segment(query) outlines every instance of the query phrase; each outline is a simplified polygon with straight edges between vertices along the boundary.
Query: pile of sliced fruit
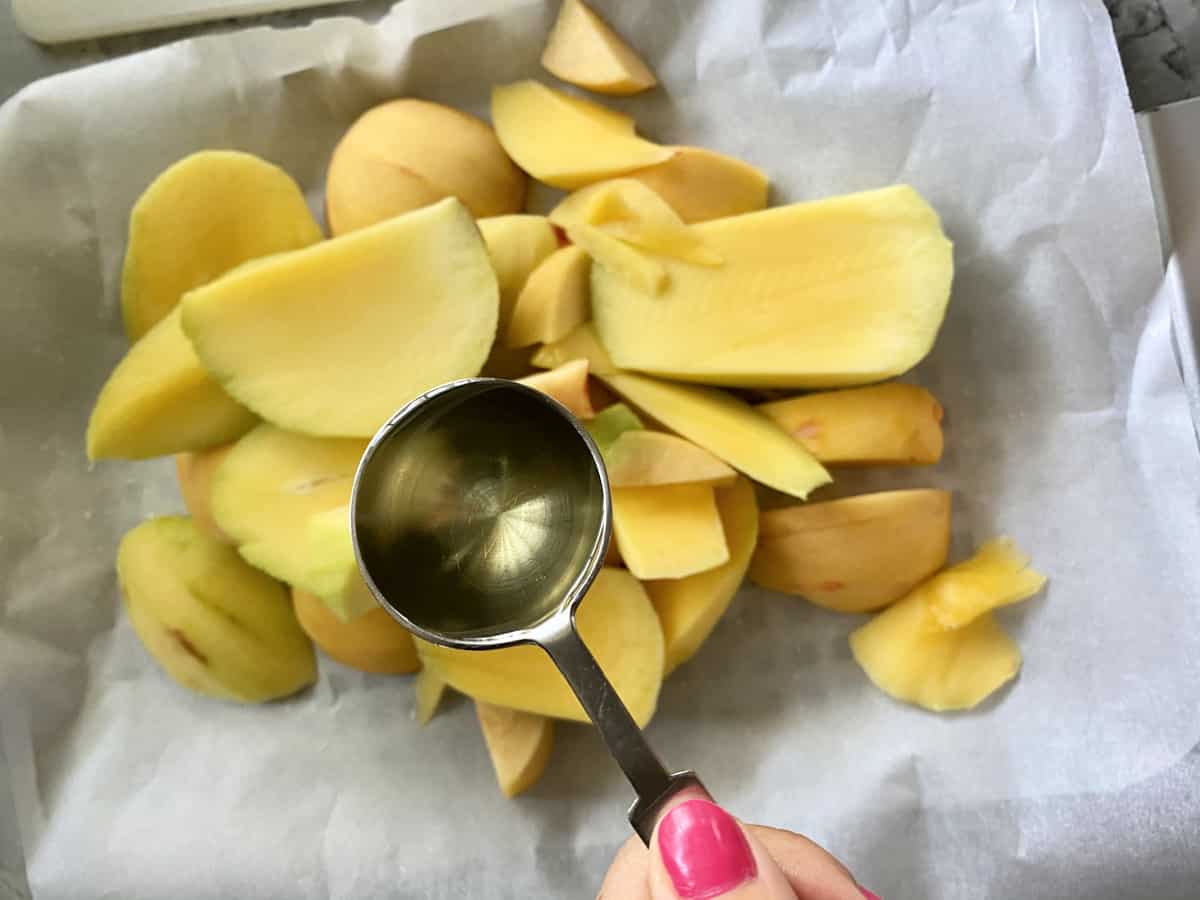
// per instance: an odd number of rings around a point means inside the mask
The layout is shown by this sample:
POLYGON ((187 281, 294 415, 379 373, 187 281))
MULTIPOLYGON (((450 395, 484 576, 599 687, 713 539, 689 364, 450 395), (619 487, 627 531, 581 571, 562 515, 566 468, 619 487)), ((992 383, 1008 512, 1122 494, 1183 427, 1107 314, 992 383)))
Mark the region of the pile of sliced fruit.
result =
MULTIPOLYGON (((744 162, 698 147, 661 146, 639 136, 628 116, 532 80, 493 89, 492 124, 417 98, 396 100, 367 111, 336 146, 327 174, 325 239, 296 183, 278 167, 240 152, 198 152, 153 181, 132 211, 121 303, 131 347, 100 393, 86 433, 89 457, 141 459, 174 454, 189 517, 165 516, 138 525, 121 542, 116 565, 130 621, 165 672, 193 691, 248 703, 295 694, 317 677, 312 644, 346 665, 374 673, 415 673, 419 718, 429 720, 446 685, 473 698, 504 792, 517 793, 536 780, 549 754, 553 718, 584 720, 583 710, 543 653, 530 647, 471 654, 419 643, 375 605, 357 571, 347 521, 352 478, 367 441, 394 411, 435 384, 480 373, 521 380, 556 398, 587 424, 602 452, 612 482, 615 542, 579 614, 580 631, 639 723, 650 721, 663 678, 698 652, 745 578, 842 613, 880 612, 849 638, 855 658, 875 685, 895 698, 937 711, 972 708, 1016 674, 1021 655, 991 611, 1035 594, 1044 581, 1007 539, 990 541, 971 559, 946 569, 952 504, 945 490, 904 490, 797 504, 832 478, 827 467, 935 464, 943 453, 942 408, 925 389, 886 380, 912 369, 932 348, 950 296, 953 254, 934 210, 907 185, 767 209, 767 176, 744 162), (523 214, 528 176, 570 192, 546 215, 523 214), (760 512, 756 484, 793 504, 760 512)), ((566 0, 542 61, 559 78, 599 92, 632 93, 655 85, 652 72, 590 9, 566 0)))

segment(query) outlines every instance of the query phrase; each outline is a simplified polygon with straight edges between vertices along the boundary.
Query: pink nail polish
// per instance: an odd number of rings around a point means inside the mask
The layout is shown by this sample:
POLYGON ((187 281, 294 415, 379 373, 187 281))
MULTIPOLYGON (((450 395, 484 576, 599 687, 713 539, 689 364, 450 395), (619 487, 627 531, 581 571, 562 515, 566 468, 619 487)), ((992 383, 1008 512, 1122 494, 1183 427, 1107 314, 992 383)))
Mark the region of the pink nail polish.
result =
POLYGON ((673 809, 659 824, 658 843, 664 864, 678 896, 684 900, 707 900, 718 897, 755 878, 757 870, 753 854, 745 836, 735 820, 720 807, 706 800, 693 799, 673 809))
POLYGON ((867 900, 881 900, 883 899, 869 890, 865 888, 860 887, 861 892, 867 900))

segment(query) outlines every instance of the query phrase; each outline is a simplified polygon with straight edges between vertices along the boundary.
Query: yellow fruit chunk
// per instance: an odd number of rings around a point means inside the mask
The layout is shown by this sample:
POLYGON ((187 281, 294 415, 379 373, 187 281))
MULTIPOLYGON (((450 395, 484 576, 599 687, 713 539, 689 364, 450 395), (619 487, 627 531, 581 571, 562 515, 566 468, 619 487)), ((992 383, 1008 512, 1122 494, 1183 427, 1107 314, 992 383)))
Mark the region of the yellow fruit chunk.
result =
POLYGON ((219 528, 238 543, 240 553, 247 561, 275 577, 321 597, 344 622, 377 606, 364 587, 345 586, 345 594, 338 593, 351 573, 357 572, 350 540, 347 508, 357 467, 367 443, 361 440, 312 438, 263 423, 237 442, 217 469, 212 481, 212 513, 219 528), (312 517, 327 512, 341 523, 344 537, 313 546, 312 517))
POLYGON ((504 346, 514 308, 529 276, 543 261, 558 249, 558 239, 553 227, 545 217, 533 215, 509 215, 482 219, 477 223, 485 242, 492 265, 497 277, 500 296, 497 337, 482 373, 491 377, 516 378, 530 373, 530 351, 526 349, 511 350, 504 346))
POLYGON ((522 172, 509 160, 491 128, 479 119, 446 106, 418 99, 406 98, 386 102, 367 111, 351 126, 334 151, 328 171, 326 189, 327 216, 332 233, 339 236, 450 197, 457 197, 475 217, 497 216, 522 210, 527 182, 522 172))
POLYGON ((702 483, 717 487, 731 486, 738 476, 734 470, 711 453, 678 436, 641 429, 625 431, 611 442, 607 450, 603 452, 611 486, 615 488, 695 483, 702 483))
MULTIPOLYGON (((642 585, 632 575, 621 569, 603 568, 578 610, 577 623, 581 636, 638 724, 646 725, 655 711, 663 671, 663 639, 658 619, 642 585)), ((454 650, 418 640, 417 645, 423 664, 453 688, 480 701, 552 717, 588 722, 585 712, 545 652, 538 648, 526 646, 487 651, 454 650)))
POLYGON ((629 46, 621 39, 603 19, 579 0, 564 0, 542 55, 541 63, 549 72, 564 81, 595 92, 614 95, 631 95, 648 89, 658 84, 654 74, 629 46))
POLYGON ((553 744, 553 721, 542 716, 477 701, 475 705, 478 719, 499 785, 503 794, 510 798, 524 792, 539 779, 548 763, 553 744))
POLYGON ((197 528, 208 536, 226 543, 236 543, 220 529, 213 518, 211 506, 212 482, 216 470, 233 445, 227 444, 202 451, 179 454, 175 457, 177 478, 185 505, 197 528))
POLYGON ((254 426, 256 416, 229 396, 206 372, 181 328, 180 309, 176 307, 130 348, 104 384, 89 419, 86 436, 87 455, 91 460, 111 458, 143 459, 209 448, 232 441, 254 426))
POLYGON ((666 290, 669 280, 667 270, 661 262, 642 251, 594 226, 578 223, 567 228, 567 234, 572 242, 587 253, 596 264, 593 269, 599 267, 611 272, 614 277, 626 282, 638 290, 650 295, 657 295, 666 290))
POLYGON ((750 577, 765 588, 803 596, 815 604, 841 612, 856 613, 879 609, 899 599, 943 566, 949 549, 951 505, 950 492, 930 489, 881 492, 766 511, 761 514, 759 543, 750 567, 750 577))
POLYGON ((591 371, 625 399, 668 428, 717 456, 731 466, 763 484, 802 499, 813 489, 831 481, 828 473, 806 450, 769 419, 727 393, 713 388, 676 384, 629 373, 602 373, 593 366, 591 371))
POLYGON ((205 366, 233 396, 267 420, 291 430, 325 436, 370 437, 396 410, 424 391, 445 382, 477 374, 489 354, 499 316, 497 280, 478 229, 463 205, 453 198, 371 227, 294 253, 280 255, 235 272, 188 294, 183 302, 184 327, 205 366))
POLYGON ((606 456, 614 443, 626 432, 643 430, 644 426, 638 418, 625 404, 616 403, 599 412, 586 426, 602 455, 606 456))
POLYGON ((889 383, 866 387, 816 393, 760 404, 757 408, 795 437, 821 462, 832 465, 931 464, 939 461, 943 452, 942 408, 936 399, 925 389, 910 384, 889 383))
POLYGON ((312 647, 296 621, 284 587, 242 561, 232 548, 203 534, 189 518, 171 516, 148 520, 124 535, 117 554, 117 572, 130 621, 143 644, 167 674, 183 686, 202 694, 246 703, 262 702, 290 695, 313 683, 317 674, 312 647))
POLYGON ((943 234, 937 214, 911 187, 898 186, 693 225, 701 240, 725 261, 720 267, 700 267, 657 256, 667 272, 666 289, 656 295, 602 264, 592 268, 592 308, 598 332, 616 366, 684 380, 744 387, 838 387, 879 381, 909 370, 929 352, 942 322, 949 297, 953 268, 951 245, 943 234))
POLYGON ((177 305, 183 293, 212 280, 248 260, 311 245, 323 238, 298 185, 281 169, 250 154, 228 151, 201 151, 175 163, 153 181, 131 210, 128 243, 122 275, 121 300, 125 330, 133 342, 140 338, 177 305))
POLYGON ((875 684, 889 696, 935 711, 971 709, 1016 675, 1021 665, 1021 654, 1013 641, 996 623, 990 609, 1033 596, 1046 580, 1028 567, 1028 558, 1017 550, 1007 538, 988 542, 974 558, 948 569, 917 587, 908 596, 851 634, 850 643, 854 657, 875 684))
POLYGON ((612 495, 613 533, 621 556, 630 572, 640 579, 681 578, 712 569, 726 562, 730 555, 711 484, 665 484, 651 487, 613 488, 612 495))
POLYGON ((591 259, 579 246, 566 246, 555 251, 530 274, 515 304, 507 332, 507 347, 514 348, 557 341, 566 336, 590 317, 589 283, 591 259))
POLYGON ((506 152, 523 169, 537 179, 552 186, 569 190, 659 163, 671 158, 672 151, 635 136, 633 119, 602 106, 552 89, 531 79, 493 88, 491 110, 497 135, 506 152))
POLYGON ((758 509, 753 484, 742 477, 731 488, 716 490, 716 501, 729 551, 729 560, 719 567, 684 578, 647 581, 644 586, 658 615, 665 639, 665 674, 669 673, 696 653, 729 607, 745 576, 758 536, 758 509))
POLYGON ((381 674, 405 674, 417 671, 420 667, 413 639, 410 633, 381 608, 372 609, 348 624, 338 619, 318 597, 293 587, 292 602, 298 622, 310 639, 329 657, 347 666, 366 672, 381 674))
POLYGON ((985 543, 972 558, 947 569, 920 586, 915 592, 924 596, 934 617, 942 627, 949 629, 962 627, 992 609, 1020 602, 1036 594, 1045 584, 1047 578, 1029 567, 1029 557, 1018 550, 1009 538, 998 538, 985 543))
POLYGON ((695 230, 689 228, 667 202, 642 182, 627 177, 599 183, 582 189, 565 198, 549 215, 551 221, 565 229, 581 224, 596 226, 611 235, 648 251, 699 265, 721 265, 722 259, 718 254, 704 244, 695 230))
POLYGON ((589 364, 589 371, 594 375, 609 375, 617 372, 599 340, 591 323, 585 323, 562 339, 542 346, 532 357, 532 364, 541 368, 555 368, 575 359, 586 359, 589 364))
POLYGON ((626 177, 636 179, 655 191, 689 224, 758 211, 766 208, 768 196, 768 178, 762 171, 738 159, 699 147, 673 147, 674 155, 664 162, 629 173, 626 177))
POLYGON ((542 392, 553 398, 566 407, 572 414, 581 419, 592 419, 595 415, 588 389, 588 362, 583 359, 577 359, 555 369, 522 378, 519 382, 542 392))
POLYGON ((427 668, 421 668, 415 680, 414 689, 416 701, 415 706, 415 716, 419 724, 423 726, 429 723, 436 713, 445 693, 447 686, 443 680, 427 668))

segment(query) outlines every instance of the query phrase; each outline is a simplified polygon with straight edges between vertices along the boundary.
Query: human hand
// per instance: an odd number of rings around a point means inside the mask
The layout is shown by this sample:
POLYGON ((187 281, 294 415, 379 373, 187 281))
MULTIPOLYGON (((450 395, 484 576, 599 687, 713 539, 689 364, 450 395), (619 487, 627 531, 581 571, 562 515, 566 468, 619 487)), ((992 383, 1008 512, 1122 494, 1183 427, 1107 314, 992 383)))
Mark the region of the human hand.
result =
POLYGON ((842 864, 816 844, 796 833, 762 826, 744 826, 702 794, 685 792, 674 800, 657 824, 648 849, 635 835, 619 851, 600 890, 599 900, 834 900, 881 900, 859 885, 842 864))

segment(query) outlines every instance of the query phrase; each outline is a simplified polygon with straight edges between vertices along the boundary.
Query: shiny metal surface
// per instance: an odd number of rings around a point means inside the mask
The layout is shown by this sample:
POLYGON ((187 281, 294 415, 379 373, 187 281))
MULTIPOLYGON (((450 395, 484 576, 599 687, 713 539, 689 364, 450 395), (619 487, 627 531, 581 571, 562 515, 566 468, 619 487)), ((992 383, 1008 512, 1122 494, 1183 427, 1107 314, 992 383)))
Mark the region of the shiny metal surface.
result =
POLYGON ((628 817, 639 835, 648 841, 661 806, 682 788, 702 787, 693 772, 668 773, 575 629, 574 614, 602 565, 611 535, 611 501, 607 475, 598 450, 584 428, 564 407, 542 393, 512 381, 480 378, 450 383, 419 397, 394 416, 372 440, 359 467, 352 495, 351 520, 355 549, 364 578, 382 607, 420 638, 459 649, 485 650, 533 642, 543 647, 565 677, 638 795, 628 817))

